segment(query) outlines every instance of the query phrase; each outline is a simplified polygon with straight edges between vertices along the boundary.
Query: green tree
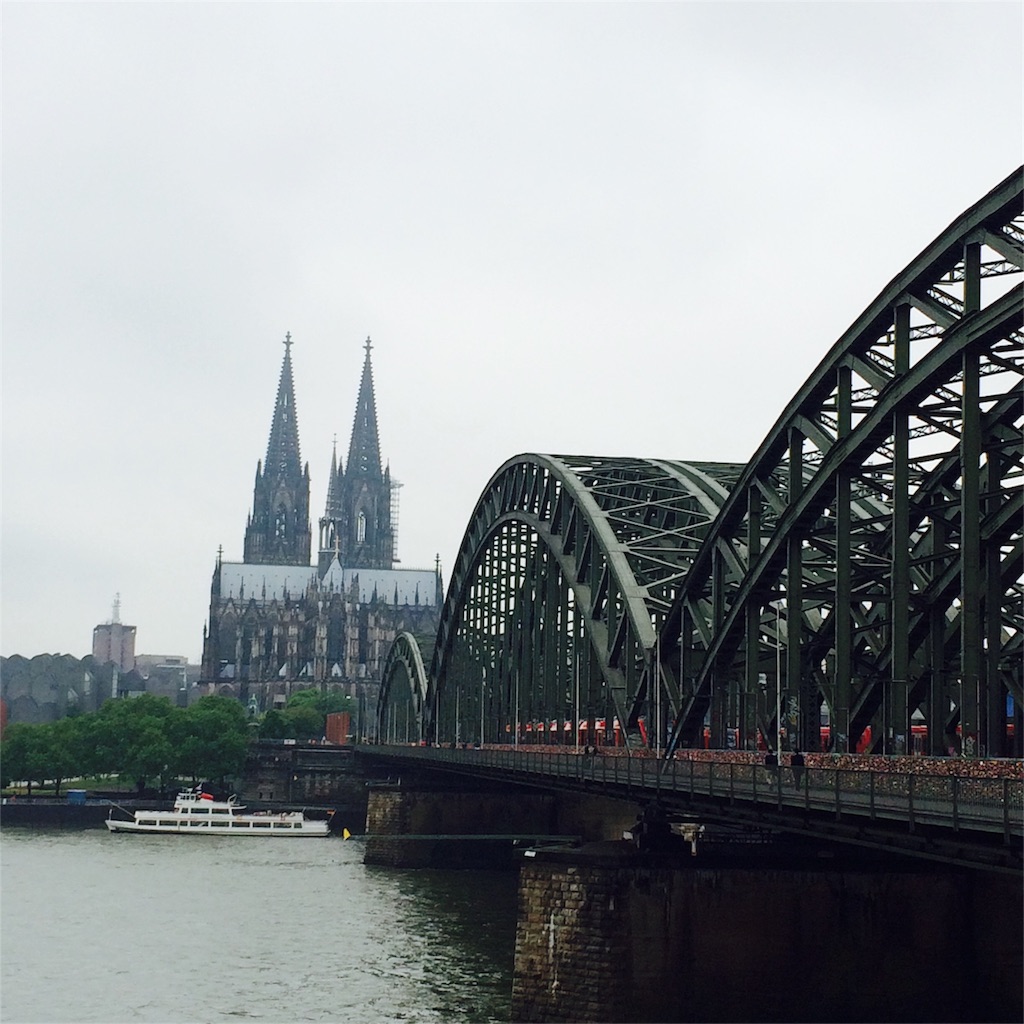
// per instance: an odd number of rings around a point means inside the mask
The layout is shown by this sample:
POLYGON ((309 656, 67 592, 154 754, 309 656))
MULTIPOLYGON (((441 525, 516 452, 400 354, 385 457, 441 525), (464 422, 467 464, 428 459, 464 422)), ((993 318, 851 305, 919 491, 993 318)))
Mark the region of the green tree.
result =
POLYGON ((306 740, 318 738, 323 735, 325 724, 325 715, 310 703, 300 704, 290 707, 286 707, 282 714, 287 723, 290 735, 298 739, 306 740))
POLYGON ((295 692, 290 696, 282 713, 288 724, 288 734, 298 739, 309 739, 318 738, 324 734, 327 714, 345 711, 354 712, 355 704, 351 697, 336 691, 321 691, 316 687, 295 692))
POLYGON ((29 741, 24 731, 26 726, 14 722, 6 730, 4 738, 0 744, 0 787, 7 789, 13 782, 23 780, 26 775, 27 754, 29 741))
POLYGON ((179 771, 190 776, 195 781, 204 778, 224 782, 228 777, 240 774, 244 767, 248 743, 248 727, 246 711, 238 701, 228 698, 212 695, 202 698, 183 712, 180 720, 176 721, 172 736, 177 746, 179 771))
POLYGON ((139 791, 144 790, 148 782, 159 779, 163 789, 168 777, 173 774, 176 760, 175 751, 167 735, 167 720, 162 721, 152 717, 148 717, 139 722, 128 751, 128 761, 122 766, 121 775, 134 780, 139 791))
POLYGON ((39 753, 46 778, 54 780, 55 786, 55 796, 59 796, 61 787, 65 779, 77 777, 82 774, 82 761, 78 736, 79 730, 77 724, 80 720, 64 718, 51 723, 38 726, 40 748, 39 753))
POLYGON ((282 739, 290 736, 288 721, 280 711, 271 709, 265 713, 259 726, 259 738, 264 739, 282 739))
POLYGON ((98 714, 94 735, 97 770, 114 773, 134 782, 140 793, 150 780, 173 773, 176 766, 173 746, 170 739, 175 721, 182 713, 167 698, 145 694, 132 698, 107 700, 98 714))
POLYGON ((309 688, 293 692, 288 698, 286 704, 286 709, 290 708, 310 706, 318 707, 322 694, 318 688, 309 688))
POLYGON ((83 714, 73 719, 75 730, 72 737, 79 773, 83 776, 89 776, 103 774, 111 770, 103 760, 100 739, 104 727, 97 712, 83 714))
POLYGON ((8 726, 3 741, 0 745, 0 772, 3 776, 4 787, 15 781, 25 781, 30 796, 33 782, 42 783, 46 777, 45 738, 41 726, 24 723, 15 723, 8 726))
POLYGON ((354 713, 356 710, 356 701, 349 695, 336 691, 330 691, 322 695, 320 707, 327 714, 345 712, 354 713))

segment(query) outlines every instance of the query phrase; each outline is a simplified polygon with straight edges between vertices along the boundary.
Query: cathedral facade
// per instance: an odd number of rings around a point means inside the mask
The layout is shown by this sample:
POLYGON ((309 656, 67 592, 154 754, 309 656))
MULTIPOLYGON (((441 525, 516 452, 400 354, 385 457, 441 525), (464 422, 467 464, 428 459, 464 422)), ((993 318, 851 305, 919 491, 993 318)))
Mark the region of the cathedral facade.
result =
POLYGON ((291 357, 291 338, 288 334, 265 460, 257 464, 252 507, 245 529, 242 562, 229 562, 219 553, 212 579, 209 618, 204 632, 201 691, 237 697, 256 712, 282 705, 293 691, 312 687, 340 691, 357 698, 362 735, 373 721, 383 665, 394 637, 402 630, 432 640, 438 627, 444 592, 438 564, 432 570, 396 569, 394 487, 389 466, 382 469, 369 340, 365 343, 365 355, 347 459, 343 464, 333 450, 324 513, 319 522, 317 556, 312 560, 309 510, 310 468, 301 461, 291 357))

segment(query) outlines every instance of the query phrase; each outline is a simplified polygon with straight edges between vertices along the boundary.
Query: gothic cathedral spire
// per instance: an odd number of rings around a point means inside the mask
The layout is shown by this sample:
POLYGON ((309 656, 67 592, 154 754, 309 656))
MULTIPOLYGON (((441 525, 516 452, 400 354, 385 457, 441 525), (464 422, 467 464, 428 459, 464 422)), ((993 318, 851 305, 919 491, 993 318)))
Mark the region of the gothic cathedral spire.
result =
POLYGON ((292 343, 290 333, 285 336, 285 349, 265 463, 257 465, 252 512, 247 523, 244 544, 244 562, 252 564, 309 565, 311 541, 309 517, 309 469, 301 463, 290 348, 292 343))
POLYGON ((394 563, 394 526, 392 522, 390 469, 381 469, 378 428, 370 353, 373 345, 368 337, 365 343, 365 356, 347 461, 344 467, 336 467, 336 457, 332 455, 332 469, 325 515, 321 522, 319 567, 321 574, 325 572, 336 551, 343 568, 393 569, 394 563))

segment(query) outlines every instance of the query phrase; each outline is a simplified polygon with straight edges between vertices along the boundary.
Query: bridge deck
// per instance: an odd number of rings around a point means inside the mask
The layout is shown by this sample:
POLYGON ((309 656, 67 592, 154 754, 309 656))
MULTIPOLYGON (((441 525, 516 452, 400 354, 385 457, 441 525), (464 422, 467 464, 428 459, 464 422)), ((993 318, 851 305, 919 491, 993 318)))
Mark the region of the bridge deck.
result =
POLYGON ((948 848, 974 845, 979 862, 991 861, 993 843, 1004 848, 1001 858, 1011 865, 1019 861, 1020 840, 1024 834, 1024 778, 915 773, 815 767, 796 769, 730 761, 656 760, 651 758, 497 749, 461 749, 393 746, 365 748, 366 754, 518 782, 602 791, 610 796, 647 800, 655 798, 734 820, 765 821, 828 838, 862 837, 873 828, 906 837, 896 844, 912 853, 924 851, 921 843, 914 841, 925 833, 948 848))

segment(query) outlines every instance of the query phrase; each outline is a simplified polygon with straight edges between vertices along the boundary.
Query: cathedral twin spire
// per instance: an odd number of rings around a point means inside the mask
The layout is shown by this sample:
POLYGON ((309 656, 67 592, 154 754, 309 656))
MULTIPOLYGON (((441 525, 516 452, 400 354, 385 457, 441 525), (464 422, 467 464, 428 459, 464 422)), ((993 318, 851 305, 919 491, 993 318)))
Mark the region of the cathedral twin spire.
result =
POLYGON ((320 546, 319 569, 322 576, 336 553, 342 566, 348 568, 392 569, 394 562, 394 527, 392 522, 390 470, 382 472, 371 358, 372 342, 368 336, 364 345, 365 355, 347 459, 347 467, 338 465, 334 450, 325 516, 320 520, 320 546))
MULTIPOLYGON (((391 569, 394 561, 394 534, 391 519, 391 471, 381 469, 378 429, 370 354, 372 342, 366 338, 364 363, 349 449, 348 470, 338 464, 336 442, 332 454, 325 513, 320 520, 319 571, 322 576, 335 556, 345 567, 391 569)), ((265 462, 257 467, 253 506, 246 528, 244 558, 246 563, 309 565, 311 538, 309 516, 309 470, 301 462, 290 349, 293 341, 288 333, 265 462)))
POLYGON ((347 462, 349 474, 355 474, 370 479, 380 479, 381 471, 377 419, 370 353, 372 346, 369 336, 364 345, 365 355, 347 462))
POLYGON ((268 446, 265 467, 269 472, 272 466, 281 472, 294 475, 298 473, 301 462, 300 456, 297 417, 295 409, 294 388, 290 349, 292 344, 290 332, 285 335, 285 354, 282 366, 268 446))
POLYGON ((309 565, 311 537, 309 523, 309 470, 301 462, 290 348, 292 343, 290 333, 285 336, 285 353, 281 371, 265 462, 257 466, 252 513, 247 523, 243 555, 245 563, 300 565, 309 565))

